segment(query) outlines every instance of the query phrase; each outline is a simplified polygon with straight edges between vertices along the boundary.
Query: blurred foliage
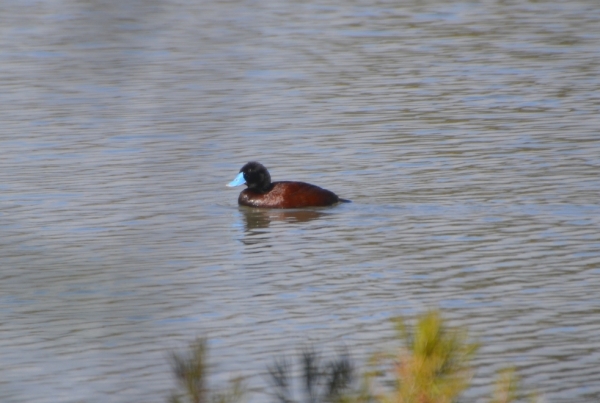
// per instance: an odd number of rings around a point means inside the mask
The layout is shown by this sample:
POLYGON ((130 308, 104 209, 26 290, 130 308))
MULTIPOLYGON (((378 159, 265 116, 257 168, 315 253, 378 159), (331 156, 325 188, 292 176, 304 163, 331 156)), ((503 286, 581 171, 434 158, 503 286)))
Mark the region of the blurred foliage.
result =
POLYGON ((518 399, 519 382, 518 377, 514 368, 505 368, 499 372, 496 382, 494 394, 489 403, 507 403, 512 402, 518 399))
MULTIPOLYGON (((354 369, 348 356, 345 352, 330 361, 323 363, 319 356, 311 346, 303 349, 301 356, 302 378, 302 386, 306 403, 332 403, 343 402, 344 397, 354 380, 354 369)), ((291 363, 285 359, 275 361, 269 369, 271 383, 275 390, 274 395, 279 403, 293 403, 292 383, 291 374, 291 363)))
MULTIPOLYGON (((301 350, 299 388, 294 387, 294 374, 292 362, 285 358, 277 359, 268 369, 269 378, 275 400, 281 403, 458 403, 463 393, 470 385, 474 371, 472 360, 479 348, 479 344, 472 341, 466 329, 449 326, 443 319, 439 311, 431 310, 417 317, 413 326, 409 326, 403 318, 394 319, 397 339, 400 345, 396 351, 376 353, 372 356, 364 373, 358 377, 347 352, 343 351, 331 360, 323 360, 311 346, 301 350), (294 400, 294 392, 300 389, 302 399, 294 400)), ((244 395, 240 379, 234 380, 225 392, 210 391, 207 386, 207 364, 206 341, 200 338, 190 345, 188 356, 172 355, 173 372, 182 392, 172 394, 171 403, 233 403, 239 401, 244 395)), ((494 392, 488 403, 513 403, 524 399, 520 391, 518 374, 514 368, 506 368, 499 372, 494 392)), ((530 400, 534 402, 540 400, 533 395, 530 400)))
POLYGON ((171 394, 170 401, 172 403, 233 403, 239 401, 244 394, 240 378, 232 381, 230 387, 224 391, 213 391, 208 389, 207 382, 208 375, 207 343, 205 339, 197 339, 189 345, 189 351, 184 355, 180 355, 176 353, 171 354, 172 369, 176 380, 179 387, 179 391, 175 391, 171 394))
POLYGON ((376 401, 384 403, 448 403, 455 402, 464 390, 468 388, 473 372, 471 361, 480 346, 476 343, 470 342, 466 330, 449 327, 443 320, 438 311, 429 311, 418 318, 413 330, 407 326, 405 321, 399 318, 394 320, 398 338, 403 346, 394 354, 377 354, 371 363, 379 372, 384 371, 393 378, 391 391, 375 394, 376 401))

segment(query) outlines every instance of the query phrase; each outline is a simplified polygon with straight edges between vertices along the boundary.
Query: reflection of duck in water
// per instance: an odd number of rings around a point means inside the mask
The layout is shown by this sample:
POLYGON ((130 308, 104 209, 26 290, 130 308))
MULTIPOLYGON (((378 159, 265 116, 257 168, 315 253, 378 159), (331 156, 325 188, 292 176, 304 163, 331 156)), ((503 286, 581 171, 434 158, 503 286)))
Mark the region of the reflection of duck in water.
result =
POLYGON ((227 185, 232 187, 241 185, 245 183, 248 187, 240 193, 238 200, 238 204, 252 207, 273 208, 296 208, 330 206, 339 202, 349 202, 349 200, 340 199, 336 194, 330 191, 308 183, 288 181, 271 182, 271 178, 269 173, 263 165, 257 162, 249 162, 241 168, 239 173, 234 180, 227 185))
POLYGON ((272 222, 278 222, 297 223, 308 222, 319 218, 325 215, 323 211, 309 210, 277 210, 255 209, 242 208, 240 210, 244 217, 246 231, 259 228, 268 228, 272 222))

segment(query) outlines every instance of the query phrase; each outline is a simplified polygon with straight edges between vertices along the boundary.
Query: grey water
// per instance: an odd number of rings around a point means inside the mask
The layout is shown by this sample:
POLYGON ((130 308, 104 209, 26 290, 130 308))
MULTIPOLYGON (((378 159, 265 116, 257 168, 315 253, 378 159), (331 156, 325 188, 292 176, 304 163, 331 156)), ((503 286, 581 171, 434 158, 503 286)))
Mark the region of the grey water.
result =
POLYGON ((469 401, 486 401, 497 369, 515 364, 527 389, 536 390, 547 403, 600 401, 600 8, 596 1, 341 1, 325 2, 142 0, 7 0, 0 3, 0 394, 1 402, 165 402, 173 386, 168 351, 182 349, 197 336, 208 336, 214 385, 224 385, 231 376, 246 376, 252 402, 270 401, 266 368, 276 357, 293 355, 302 344, 315 343, 326 355, 345 345, 359 364, 374 352, 394 346, 390 318, 440 308, 453 326, 466 326, 482 344, 469 401), (320 185, 354 202, 329 208, 278 212, 237 207, 238 189, 224 187, 250 159, 266 164, 274 180, 299 180, 320 185))

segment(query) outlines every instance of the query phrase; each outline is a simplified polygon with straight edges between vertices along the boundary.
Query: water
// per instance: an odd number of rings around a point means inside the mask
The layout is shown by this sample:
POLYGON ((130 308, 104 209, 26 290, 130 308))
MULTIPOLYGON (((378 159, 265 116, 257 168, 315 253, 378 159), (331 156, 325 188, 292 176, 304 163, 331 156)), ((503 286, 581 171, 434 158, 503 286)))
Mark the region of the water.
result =
POLYGON ((600 12, 595 1, 553 2, 302 2, 201 2, 181 1, 4 1, 0 6, 0 151, 0 399, 4 402, 164 402, 173 385, 167 351, 182 348, 197 335, 209 336, 215 384, 235 375, 249 376, 253 401, 265 401, 265 365, 311 340, 329 353, 346 344, 359 362, 373 352, 390 345, 390 318, 440 307, 453 325, 467 325, 483 344, 470 401, 484 401, 496 369, 515 363, 526 387, 538 390, 548 402, 584 402, 600 400, 600 302, 597 291, 600 287, 600 91, 600 12), (249 159, 263 162, 275 180, 301 180, 321 185, 354 202, 332 208, 282 212, 247 210, 236 205, 238 191, 224 187, 249 159))

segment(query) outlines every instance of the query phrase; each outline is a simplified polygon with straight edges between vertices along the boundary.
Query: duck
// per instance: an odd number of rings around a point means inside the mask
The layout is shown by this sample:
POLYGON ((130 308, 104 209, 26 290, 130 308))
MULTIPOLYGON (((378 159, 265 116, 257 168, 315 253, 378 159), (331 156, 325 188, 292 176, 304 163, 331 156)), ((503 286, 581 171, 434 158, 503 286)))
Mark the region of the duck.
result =
POLYGON ((234 180, 227 184, 228 187, 234 187, 246 184, 247 188, 242 191, 238 198, 238 205, 261 208, 284 209, 331 206, 341 202, 350 202, 350 200, 342 199, 331 191, 312 184, 296 181, 283 181, 271 182, 271 176, 266 167, 259 162, 251 161, 243 166, 234 180))

